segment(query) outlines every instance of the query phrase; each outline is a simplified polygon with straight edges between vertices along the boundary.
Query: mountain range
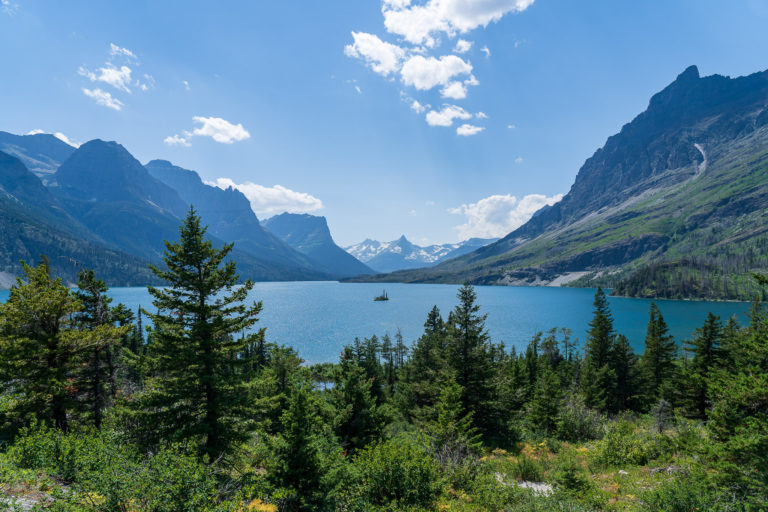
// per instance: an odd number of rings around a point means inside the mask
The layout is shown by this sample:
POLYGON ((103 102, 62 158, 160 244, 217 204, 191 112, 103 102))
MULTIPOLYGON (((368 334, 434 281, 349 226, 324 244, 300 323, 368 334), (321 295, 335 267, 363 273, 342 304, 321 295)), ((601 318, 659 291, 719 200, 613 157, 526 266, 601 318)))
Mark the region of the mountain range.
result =
POLYGON ((471 252, 499 239, 472 238, 459 243, 424 246, 419 246, 412 243, 403 235, 399 239, 389 242, 380 242, 375 240, 367 239, 360 243, 344 248, 347 252, 380 273, 385 273, 405 269, 413 269, 433 266, 445 261, 471 252))
POLYGON ((163 240, 177 240, 180 221, 193 205, 209 229, 210 238, 218 246, 234 241, 235 247, 231 255, 243 277, 258 280, 301 280, 338 279, 371 270, 344 252, 347 258, 315 259, 296 249, 263 227, 244 194, 232 188, 225 190, 205 184, 196 172, 184 169, 162 160, 154 160, 144 166, 118 143, 94 140, 75 148, 51 135, 43 134, 20 136, 0 131, 0 286, 8 287, 21 270, 20 261, 35 262, 43 254, 47 256, 55 272, 71 284, 81 268, 92 268, 112 286, 155 283, 147 264, 160 262, 164 249, 163 240))
POLYGON ((717 75, 701 77, 696 66, 691 66, 651 99, 646 110, 612 136, 581 167, 570 190, 561 201, 533 216, 528 222, 499 241, 433 267, 368 278, 380 281, 529 285, 566 284, 582 286, 602 285, 612 287, 615 294, 641 297, 751 299, 761 292, 751 275, 768 267, 768 71, 736 78, 717 75))

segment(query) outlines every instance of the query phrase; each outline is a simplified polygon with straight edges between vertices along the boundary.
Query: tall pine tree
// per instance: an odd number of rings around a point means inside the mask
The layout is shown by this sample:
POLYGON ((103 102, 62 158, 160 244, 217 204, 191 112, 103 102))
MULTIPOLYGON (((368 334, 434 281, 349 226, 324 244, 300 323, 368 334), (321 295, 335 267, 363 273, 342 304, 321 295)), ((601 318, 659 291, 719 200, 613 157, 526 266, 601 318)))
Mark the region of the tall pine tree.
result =
POLYGON ((597 289, 593 303, 594 307, 593 318, 590 323, 585 348, 585 355, 580 383, 587 405, 603 411, 613 409, 615 405, 616 374, 612 364, 612 355, 615 342, 615 334, 613 326, 613 321, 606 296, 601 287, 597 289))
POLYGON ((235 262, 225 260, 233 248, 231 243, 218 250, 205 236, 206 232, 195 209, 191 208, 180 229, 180 241, 172 243, 167 241, 164 259, 167 269, 152 268, 153 272, 168 283, 168 288, 148 287, 157 313, 144 312, 152 319, 147 357, 150 374, 146 382, 146 388, 137 405, 148 429, 161 439, 194 442, 212 459, 225 452, 236 443, 245 439, 252 426, 252 399, 249 386, 253 361, 240 356, 259 334, 235 336, 247 331, 256 323, 262 303, 244 304, 253 285, 251 280, 239 285, 235 262))
POLYGON ((675 357, 677 349, 673 338, 669 333, 667 325, 657 305, 652 302, 650 306, 649 319, 645 341, 645 349, 640 365, 646 389, 645 394, 649 405, 660 398, 670 399, 671 390, 667 389, 667 385, 675 377, 675 357))

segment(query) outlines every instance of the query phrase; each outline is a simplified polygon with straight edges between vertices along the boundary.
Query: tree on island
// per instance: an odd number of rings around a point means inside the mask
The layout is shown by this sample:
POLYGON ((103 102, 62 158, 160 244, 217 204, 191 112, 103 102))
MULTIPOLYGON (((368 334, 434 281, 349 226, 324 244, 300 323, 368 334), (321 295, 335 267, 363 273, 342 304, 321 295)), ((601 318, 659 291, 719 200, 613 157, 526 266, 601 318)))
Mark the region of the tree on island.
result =
POLYGON ((249 280, 239 286, 235 262, 226 260, 234 244, 228 244, 217 250, 205 236, 207 232, 194 208, 190 209, 180 228, 180 240, 173 243, 166 241, 165 262, 166 270, 151 266, 153 273, 168 283, 168 288, 149 287, 157 313, 144 312, 151 320, 146 361, 149 374, 144 391, 135 403, 137 411, 147 429, 147 440, 186 441, 195 443, 203 453, 214 459, 245 439, 253 427, 254 402, 250 388, 254 361, 242 354, 252 354, 248 349, 257 342, 261 332, 244 335, 258 320, 262 302, 244 303, 254 284, 249 280))

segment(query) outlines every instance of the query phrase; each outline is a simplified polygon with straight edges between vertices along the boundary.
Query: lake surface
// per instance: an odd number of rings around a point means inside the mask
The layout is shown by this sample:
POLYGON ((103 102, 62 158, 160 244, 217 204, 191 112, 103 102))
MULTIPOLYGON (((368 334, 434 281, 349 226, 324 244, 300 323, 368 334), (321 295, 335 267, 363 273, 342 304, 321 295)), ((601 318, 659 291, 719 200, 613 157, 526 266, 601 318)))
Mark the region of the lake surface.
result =
MULTIPOLYGON (((276 283, 256 283, 250 299, 263 301, 263 309, 258 326, 267 328, 266 334, 269 341, 294 347, 305 360, 310 363, 336 361, 344 345, 351 343, 355 337, 368 337, 374 334, 395 333, 399 327, 409 344, 421 334, 426 317, 433 305, 438 305, 445 319, 457 302, 456 295, 459 286, 424 284, 385 284, 318 282, 280 282, 276 283), (391 299, 386 302, 374 302, 373 298, 381 293, 384 287, 391 299)), ((476 290, 482 314, 487 314, 487 327, 492 339, 523 350, 534 333, 556 327, 567 327, 573 330, 573 336, 583 342, 592 314, 594 289, 478 286, 476 290)), ((745 326, 750 304, 741 302, 656 301, 678 343, 689 337, 711 311, 725 319, 736 314, 739 322, 745 326)), ((637 352, 642 352, 650 300, 610 297, 609 301, 617 331, 626 335, 637 352)), ((152 307, 146 288, 112 288, 109 295, 135 311, 139 305, 151 311, 152 307)), ((1 290, 0 301, 7 300, 8 290, 1 290)))

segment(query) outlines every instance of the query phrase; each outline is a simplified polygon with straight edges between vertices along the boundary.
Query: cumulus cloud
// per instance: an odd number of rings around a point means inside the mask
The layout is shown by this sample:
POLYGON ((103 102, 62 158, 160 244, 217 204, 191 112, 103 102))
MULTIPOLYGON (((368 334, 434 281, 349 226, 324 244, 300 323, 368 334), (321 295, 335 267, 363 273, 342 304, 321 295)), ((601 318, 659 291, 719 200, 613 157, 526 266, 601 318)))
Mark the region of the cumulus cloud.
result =
POLYGON ((97 104, 119 111, 121 110, 124 105, 121 101, 114 97, 108 92, 106 92, 98 88, 92 89, 83 88, 82 90, 85 95, 95 100, 97 104))
POLYGON ((190 90, 190 86, 188 81, 187 80, 183 80, 185 81, 182 81, 183 85, 184 85, 186 90, 188 91, 190 90))
POLYGON ((442 89, 440 93, 443 98, 448 98, 457 100, 466 98, 467 93, 467 89, 462 82, 451 82, 442 89))
POLYGON ((460 136, 470 136, 475 135, 486 129, 483 127, 467 124, 463 124, 457 128, 456 133, 460 136))
POLYGON ((453 51, 456 53, 462 54, 468 52, 471 48, 474 43, 463 39, 459 39, 456 44, 453 51))
POLYGON ((108 63, 106 67, 99 68, 98 72, 93 72, 84 67, 80 67, 78 71, 79 75, 87 77, 92 82, 100 81, 108 84, 122 91, 130 93, 131 91, 128 86, 131 84, 131 76, 132 70, 127 66, 115 67, 108 63))
POLYGON ((215 181, 205 183, 224 189, 232 187, 243 193, 249 199, 253 212, 260 216, 266 217, 286 212, 293 213, 305 213, 315 211, 324 207, 321 200, 309 194, 294 191, 280 185, 276 185, 272 187, 267 187, 249 182, 238 184, 228 178, 219 178, 215 181))
POLYGON ((110 52, 109 52, 111 56, 121 56, 129 58, 136 59, 137 57, 133 52, 126 48, 121 47, 113 43, 110 43, 110 52))
POLYGON ((486 58, 489 58, 491 54, 491 53, 488 47, 487 46, 483 46, 481 49, 482 52, 485 53, 486 58))
POLYGON ((208 136, 217 142, 227 144, 248 139, 250 136, 249 132, 244 129, 243 125, 239 123, 235 125, 221 118, 215 117, 210 117, 194 116, 193 121, 202 125, 193 130, 192 135, 199 136, 208 136))
POLYGON ((450 213, 466 216, 466 222, 455 227, 461 240, 476 237, 488 238, 505 236, 519 227, 529 220, 535 212, 546 206, 551 206, 562 199, 563 193, 550 197, 540 194, 529 194, 518 200, 515 196, 508 195, 493 195, 482 199, 475 203, 465 204, 458 207, 449 209, 450 213))
POLYGON ((191 145, 188 139, 177 134, 172 135, 174 136, 169 136, 164 139, 164 143, 169 146, 182 145, 180 146, 190 147, 191 145))
POLYGON ((402 48, 396 45, 383 41, 376 35, 363 32, 352 32, 354 43, 344 47, 345 55, 363 60, 373 71, 383 76, 396 72, 400 69, 401 63, 406 56, 406 51, 402 48))
POLYGON ((421 103, 414 99, 411 104, 410 106, 411 110, 412 110, 418 114, 425 112, 427 108, 429 108, 428 104, 426 106, 421 104, 421 103))
POLYGON ((456 76, 465 75, 471 75, 473 65, 454 55, 448 55, 437 58, 417 55, 408 59, 403 65, 401 72, 401 78, 404 84, 412 86, 419 90, 428 90, 440 85, 447 86, 456 76))
POLYGON ((382 10, 387 31, 400 36, 412 44, 434 47, 438 41, 437 37, 442 33, 452 38, 458 33, 464 34, 476 28, 499 20, 508 13, 523 11, 533 4, 533 0, 430 0, 415 5, 406 1, 390 2, 385 0, 382 10))
POLYGON ((456 119, 467 120, 472 118, 471 114, 461 107, 456 105, 444 105, 440 111, 432 110, 426 114, 426 122, 431 126, 437 126, 448 127, 452 125, 455 118, 456 119))
POLYGON ((214 141, 225 144, 230 144, 250 138, 250 133, 239 123, 236 125, 228 121, 218 117, 212 117, 194 116, 193 121, 201 125, 190 131, 182 131, 183 135, 175 134, 164 139, 165 144, 172 146, 174 145, 191 146, 191 138, 197 136, 206 136, 211 137, 214 141))

